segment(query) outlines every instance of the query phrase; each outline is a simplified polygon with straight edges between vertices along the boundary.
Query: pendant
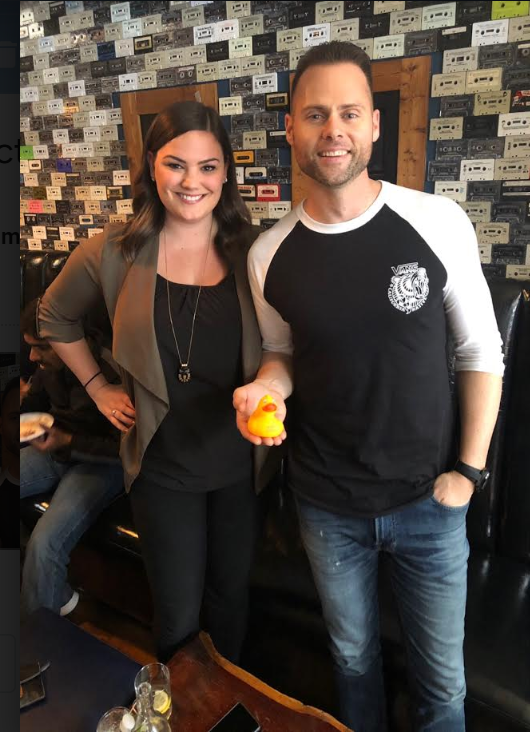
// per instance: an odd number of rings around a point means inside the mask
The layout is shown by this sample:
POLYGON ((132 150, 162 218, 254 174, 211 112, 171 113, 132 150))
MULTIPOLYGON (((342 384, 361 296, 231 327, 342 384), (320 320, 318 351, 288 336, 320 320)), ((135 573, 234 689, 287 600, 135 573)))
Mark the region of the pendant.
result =
POLYGON ((189 368, 187 364, 181 364, 178 373, 178 380, 182 383, 188 383, 191 379, 191 373, 189 368))

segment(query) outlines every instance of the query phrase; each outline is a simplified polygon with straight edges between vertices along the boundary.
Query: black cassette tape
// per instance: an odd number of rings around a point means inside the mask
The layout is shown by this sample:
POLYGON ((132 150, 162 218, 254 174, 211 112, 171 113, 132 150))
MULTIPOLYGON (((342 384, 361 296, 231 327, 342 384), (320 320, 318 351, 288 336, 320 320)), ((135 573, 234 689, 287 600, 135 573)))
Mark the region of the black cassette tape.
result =
POLYGON ((42 160, 42 171, 51 171, 56 172, 56 159, 58 155, 58 146, 52 146, 48 146, 49 154, 53 156, 47 159, 42 160))
POLYGON ((501 199, 504 200, 513 200, 511 199, 526 201, 530 201, 530 181, 517 180, 515 181, 501 181, 501 199))
POLYGON ((439 32, 436 28, 430 30, 426 30, 408 33, 405 34, 405 56, 411 56, 422 55, 437 52, 439 41, 439 32))
POLYGON ((96 172, 86 172, 82 177, 82 184, 85 185, 98 185, 99 183, 96 172))
POLYGON ((63 61, 65 65, 75 65, 79 63, 80 57, 80 50, 76 48, 71 49, 63 51, 63 61))
POLYGON ((165 69, 161 70, 157 70, 156 73, 157 82, 157 86, 164 87, 170 87, 176 85, 176 74, 174 69, 165 69))
POLYGON ((40 143, 40 144, 53 145, 53 133, 52 129, 47 129, 40 131, 39 135, 40 143))
POLYGON ((92 61, 91 64, 91 70, 92 78, 99 78, 104 77, 109 75, 108 61, 92 61))
MULTIPOLYGON (((60 116, 58 115, 47 115, 42 118, 42 125, 45 130, 50 130, 58 129, 58 125, 60 116)), ((70 117, 71 120, 73 124, 73 119, 70 117)), ((45 144, 45 143, 41 141, 41 144, 45 144)))
POLYGON ((229 137, 230 137, 231 146, 233 151, 240 151, 244 149, 243 140, 243 132, 239 133, 230 133, 229 137))
POLYGON ((118 75, 125 74, 127 70, 126 67, 126 62, 125 57, 118 58, 112 59, 108 61, 108 74, 112 75, 114 74, 118 75))
POLYGON ((245 113, 250 112, 252 113, 265 111, 265 94, 257 94, 255 95, 247 95, 242 98, 242 107, 245 113))
POLYGON ((80 215, 84 214, 85 210, 85 206, 83 201, 69 201, 70 209, 71 214, 80 215))
POLYGON ((160 51, 169 49, 174 47, 174 35, 172 31, 168 30, 160 33, 156 33, 152 35, 153 52, 160 51))
POLYGON ((103 61, 113 59, 115 58, 115 46, 114 42, 106 42, 102 43, 99 43, 97 47, 98 51, 98 60, 103 61))
POLYGON ((521 89, 512 91, 512 96, 510 110, 512 112, 521 112, 530 111, 530 88, 525 90, 521 89))
POLYGON ((229 57, 229 45, 228 41, 220 41, 218 42, 210 43, 206 45, 206 52, 207 60, 209 63, 217 61, 227 60, 229 57))
POLYGON ((166 1, 165 6, 161 13, 162 21, 162 27, 164 28, 176 26, 180 28, 182 21, 182 12, 180 8, 174 7, 167 8, 167 3, 166 1))
POLYGON ((315 24, 315 2, 305 2, 289 9, 288 16, 289 28, 296 28, 315 24))
POLYGON ((291 166, 278 167, 280 166, 270 166, 268 170, 267 178, 269 183, 274 184, 289 184, 291 181, 291 166))
MULTIPOLYGON (((205 23, 214 23, 223 21, 227 19, 226 2, 222 2, 216 1, 204 5, 204 13, 205 23)), ((150 12, 156 12, 151 10, 150 12)))
POLYGON ((491 252, 491 260, 492 264, 512 265, 517 265, 524 264, 526 255, 526 248, 524 245, 512 244, 493 244, 491 252))
POLYGON ((280 52, 266 56, 265 59, 265 72, 268 73, 287 71, 289 70, 289 52, 287 51, 285 52, 280 52))
POLYGON ((359 38, 363 39, 388 35, 389 34, 390 18, 390 13, 386 13, 377 16, 369 17, 361 17, 359 24, 359 38))
POLYGON ((145 70, 145 58, 140 54, 143 52, 140 52, 135 55, 129 56, 126 57, 126 62, 127 74, 136 73, 141 72, 145 70))
POLYGON ((252 36, 252 49, 253 55, 257 55, 271 53, 276 53, 277 49, 276 42, 276 32, 267 32, 269 33, 260 34, 252 36))
POLYGON ((49 239, 54 240, 58 240, 60 239, 59 228, 56 226, 48 226, 46 232, 48 240, 49 239))
POLYGON ((279 149, 261 149, 255 151, 255 162, 256 166, 272 167, 279 165, 279 149))
POLYGON ((193 65, 186 66, 177 68, 175 73, 177 84, 186 83, 196 83, 196 67, 197 66, 193 65))
POLYGON ((259 4, 259 10, 256 10, 255 13, 263 13, 264 29, 267 32, 273 32, 289 28, 289 19, 288 12, 283 3, 281 3, 282 8, 276 5, 276 9, 268 13, 261 9, 261 4, 259 4))
POLYGON ((29 85, 28 74, 27 72, 20 72, 19 77, 20 89, 29 85))
POLYGON ((66 82, 60 82, 53 85, 54 95, 55 99, 63 99, 67 98, 69 94, 68 83, 66 82))
POLYGON ((60 30, 59 17, 47 19, 43 21, 43 32, 45 37, 55 35, 60 35, 60 30))
POLYGON ((112 109, 112 95, 109 93, 102 93, 95 96, 96 110, 112 109))
POLYGON ((84 132, 82 128, 72 128, 69 132, 69 138, 71 143, 84 142, 84 132))
POLYGON ((91 79, 85 81, 85 91, 87 96, 94 96, 97 94, 101 93, 102 88, 100 79, 91 79))
POLYGON ((501 278, 504 279, 506 278, 506 266, 498 264, 491 264, 483 264, 482 267, 483 273, 487 281, 491 279, 501 278))
POLYGON ((111 155, 126 155, 126 145, 125 140, 110 140, 110 151, 111 155))
POLYGON ((366 17, 372 14, 373 3, 362 0, 346 0, 344 3, 344 18, 347 19, 355 17, 366 17))
MULTIPOLYGON (((515 66, 530 66, 530 43, 523 43, 515 46, 515 55, 514 62, 515 66)), ((530 76, 530 71, 527 70, 530 76)))
POLYGON ((267 133, 267 148, 276 148, 289 147, 289 145, 286 138, 286 134, 285 130, 268 130, 267 133))
POLYGON ((184 47, 193 46, 194 44, 193 27, 189 27, 187 28, 176 28, 174 31, 174 43, 175 47, 184 47))
POLYGON ((52 186, 51 179, 51 171, 45 171, 47 172, 42 172, 38 174, 38 180, 40 185, 48 186, 52 186))
POLYGON ((76 65, 76 80, 86 80, 92 78, 92 64, 89 62, 84 62, 76 65))
POLYGON ((468 181, 467 195, 467 199, 471 201, 492 201, 492 202, 500 200, 501 181, 468 181))
POLYGON ((234 115, 230 117, 231 131, 233 133, 240 133, 250 131, 256 129, 254 125, 254 115, 251 113, 246 113, 244 114, 234 115))
POLYGON ((254 129, 259 130, 273 130, 279 128, 278 112, 268 112, 259 112, 254 115, 254 129))
POLYGON ((252 76, 246 76, 242 77, 238 77, 230 80, 229 84, 230 92, 230 96, 243 96, 247 95, 252 94, 252 76))
POLYGON ((108 223, 109 218, 108 215, 98 214, 93 216, 93 221, 94 225, 99 226, 103 226, 108 223))
POLYGON ((30 121, 30 125, 31 131, 38 131, 42 129, 43 129, 43 118, 36 117, 32 117, 30 121))
MULTIPOLYGON (((115 201, 108 200, 106 201, 100 201, 100 207, 101 213, 109 214, 116 213, 116 206, 115 201)), ((122 191, 123 193, 123 188, 122 191)))
POLYGON ((56 201, 56 210, 58 214, 61 214, 66 215, 70 213, 71 209, 71 205, 69 201, 56 201))
POLYGON ((32 115, 32 104, 28 102, 26 103, 22 103, 19 105, 20 115, 22 117, 28 117, 32 115))
POLYGON ((512 235, 513 243, 517 245, 521 245, 527 247, 530 245, 530 227, 517 227, 513 226, 511 231, 512 235))
POLYGON ((115 92, 119 92, 119 77, 114 75, 101 79, 101 92, 107 94, 111 94, 115 92))
POLYGON ((460 162, 430 161, 428 167, 428 180, 435 181, 458 180, 460 171, 460 162))
POLYGON ((520 67, 509 67, 504 69, 503 74, 503 80, 502 84, 504 89, 515 89, 526 88, 528 85, 529 72, 528 68, 520 67))
POLYGON ((261 218, 259 222, 260 228, 265 230, 271 228, 277 223, 278 219, 261 218))
MULTIPOLYGON (((25 225, 28 227, 38 225, 37 222, 37 214, 31 214, 25 213, 24 216, 25 225)), ((21 235, 22 233, 22 228, 21 230, 21 235)))
POLYGON ((103 25, 111 23, 111 12, 110 7, 100 7, 102 8, 97 8, 93 10, 94 16, 94 25, 103 25))
POLYGON ((29 72, 34 70, 34 63, 33 56, 20 57, 20 72, 29 72))
POLYGON ((463 129, 463 138, 489 138, 495 136, 497 132, 498 120, 498 115, 483 115, 476 117, 468 117, 464 118, 463 129))
POLYGON ((470 139, 469 142, 468 154, 470 159, 491 158, 500 158, 504 156, 505 138, 479 138, 477 139, 470 139))
POLYGON ((147 15, 151 12, 153 13, 157 11, 150 10, 149 6, 153 4, 143 0, 139 0, 134 2, 130 6, 130 18, 135 19, 147 15))
POLYGON ((472 24, 473 23, 491 20, 491 1, 482 1, 466 0, 466 2, 457 3, 456 10, 456 25, 472 24))
POLYGON ((500 44, 496 45, 488 45, 479 47, 479 60, 478 62, 479 68, 492 68, 505 67, 513 65, 515 61, 515 49, 513 44, 500 44))
POLYGON ((499 222, 506 222, 512 224, 523 224, 526 217, 526 203, 523 201, 514 201, 503 201, 492 204, 492 221, 499 222))
POLYGON ((462 139, 458 140, 441 140, 436 142, 436 160, 460 160, 468 157, 468 149, 469 141, 467 140, 462 139))
POLYGON ((266 94, 266 110, 288 110, 289 106, 289 94, 286 92, 275 92, 266 94))
POLYGON ((471 26, 461 26, 459 27, 441 29, 439 36, 439 50, 443 51, 450 50, 454 50, 462 48, 468 48, 471 44, 471 36, 472 30, 471 26))

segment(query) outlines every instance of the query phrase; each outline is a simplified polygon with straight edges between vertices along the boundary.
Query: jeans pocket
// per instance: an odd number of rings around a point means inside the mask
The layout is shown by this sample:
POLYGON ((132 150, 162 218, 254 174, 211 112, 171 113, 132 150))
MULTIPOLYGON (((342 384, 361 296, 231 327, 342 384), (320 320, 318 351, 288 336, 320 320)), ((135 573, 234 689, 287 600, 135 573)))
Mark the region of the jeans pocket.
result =
POLYGON ((432 494, 429 499, 433 504, 444 511, 455 513, 466 512, 470 504, 470 500, 466 503, 459 506, 453 506, 441 503, 432 494))

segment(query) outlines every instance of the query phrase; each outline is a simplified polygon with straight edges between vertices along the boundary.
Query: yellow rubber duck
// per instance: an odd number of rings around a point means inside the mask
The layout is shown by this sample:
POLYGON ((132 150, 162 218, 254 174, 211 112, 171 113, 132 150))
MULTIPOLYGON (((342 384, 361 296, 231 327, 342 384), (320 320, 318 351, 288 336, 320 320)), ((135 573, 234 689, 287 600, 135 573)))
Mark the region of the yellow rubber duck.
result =
POLYGON ((266 394, 259 402, 257 407, 250 417, 248 423, 248 430, 254 435, 260 437, 269 437, 273 438, 281 435, 284 430, 283 422, 278 419, 275 415, 277 406, 272 396, 266 394))

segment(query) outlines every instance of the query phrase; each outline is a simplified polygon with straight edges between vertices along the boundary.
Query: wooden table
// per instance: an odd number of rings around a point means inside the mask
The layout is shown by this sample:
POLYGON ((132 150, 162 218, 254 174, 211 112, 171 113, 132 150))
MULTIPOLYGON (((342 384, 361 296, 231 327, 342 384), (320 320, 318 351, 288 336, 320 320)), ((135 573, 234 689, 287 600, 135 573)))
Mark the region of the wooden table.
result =
POLYGON ((173 708, 170 724, 173 732, 207 732, 236 702, 241 702, 260 723, 262 732, 350 732, 347 728, 328 714, 281 694, 242 669, 232 664, 217 653, 208 635, 202 633, 177 653, 168 664, 170 670, 173 708))

